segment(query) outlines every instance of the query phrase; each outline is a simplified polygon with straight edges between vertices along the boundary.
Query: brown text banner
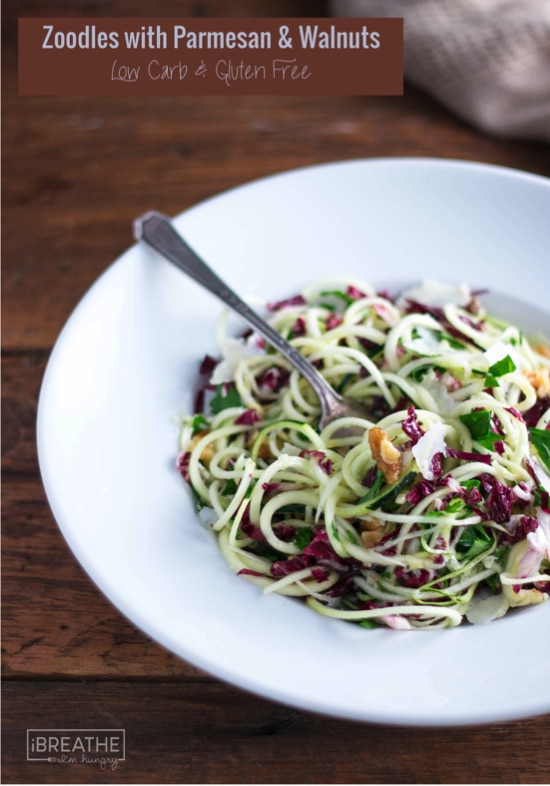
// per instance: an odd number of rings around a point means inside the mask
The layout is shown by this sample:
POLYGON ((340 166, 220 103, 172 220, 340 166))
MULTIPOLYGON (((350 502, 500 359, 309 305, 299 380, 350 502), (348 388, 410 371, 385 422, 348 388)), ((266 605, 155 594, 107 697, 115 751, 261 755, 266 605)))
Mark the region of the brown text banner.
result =
POLYGON ((399 95, 403 93, 403 19, 277 18, 95 18, 19 18, 19 94, 28 96, 223 95, 399 95))

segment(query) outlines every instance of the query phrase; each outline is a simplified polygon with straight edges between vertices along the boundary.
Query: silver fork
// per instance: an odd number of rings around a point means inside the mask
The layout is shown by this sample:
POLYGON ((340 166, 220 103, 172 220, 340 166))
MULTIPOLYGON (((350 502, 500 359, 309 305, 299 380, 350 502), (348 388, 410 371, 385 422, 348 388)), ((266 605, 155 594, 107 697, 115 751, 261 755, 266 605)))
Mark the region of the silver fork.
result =
POLYGON ((243 301, 190 247, 174 228, 169 218, 157 212, 150 211, 135 219, 133 226, 134 239, 145 243, 162 256, 174 264, 190 277, 217 297, 239 315, 290 362, 309 383, 319 399, 321 410, 319 428, 322 429, 334 420, 345 417, 370 418, 367 408, 360 402, 343 397, 336 392, 313 365, 307 359, 243 301))

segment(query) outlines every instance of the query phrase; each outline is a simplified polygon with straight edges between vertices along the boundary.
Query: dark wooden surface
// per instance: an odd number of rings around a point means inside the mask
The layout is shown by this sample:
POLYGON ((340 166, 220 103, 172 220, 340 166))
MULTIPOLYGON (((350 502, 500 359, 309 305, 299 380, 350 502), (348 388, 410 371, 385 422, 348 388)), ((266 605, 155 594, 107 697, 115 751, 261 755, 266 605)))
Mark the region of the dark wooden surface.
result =
POLYGON ((83 293, 110 262, 130 244, 131 219, 152 206, 170 215, 218 192, 258 177, 302 165, 362 157, 416 155, 483 161, 550 175, 550 148, 541 144, 501 141, 479 133, 409 86, 403 98, 279 98, 108 99, 17 98, 17 16, 63 16, 322 15, 321 2, 160 2, 153 7, 144 0, 21 2, 3 3, 3 325, 2 456, 3 478, 3 782, 314 783, 550 783, 550 716, 475 728, 435 729, 394 728, 334 720, 274 704, 217 681, 162 649, 121 616, 88 579, 66 546, 49 511, 38 473, 34 432, 38 391, 48 355, 62 326, 83 293), (128 757, 113 773, 92 766, 26 763, 26 728, 126 728, 128 757))

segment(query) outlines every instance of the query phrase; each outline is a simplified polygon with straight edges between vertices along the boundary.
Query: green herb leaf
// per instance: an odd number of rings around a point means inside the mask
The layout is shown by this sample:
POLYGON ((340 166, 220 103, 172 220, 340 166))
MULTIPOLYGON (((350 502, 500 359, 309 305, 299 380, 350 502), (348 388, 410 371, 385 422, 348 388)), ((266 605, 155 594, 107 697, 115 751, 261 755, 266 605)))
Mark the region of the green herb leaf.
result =
POLYGON ((363 628, 370 629, 375 629, 380 627, 380 623, 377 623, 375 620, 371 619, 366 619, 358 623, 359 626, 363 628))
POLYGON ((479 444, 488 449, 492 451, 496 442, 502 441, 503 437, 492 432, 488 436, 478 439, 479 444))
POLYGON ((222 496, 234 495, 237 490, 237 482, 233 479, 228 479, 222 491, 222 496))
POLYGON ((312 527, 307 526, 305 527, 300 527, 297 531, 293 538, 293 543, 300 549, 304 549, 311 542, 313 535, 313 531, 312 527))
POLYGON ((548 429, 528 428, 532 445, 534 446, 541 460, 550 472, 550 430, 548 429))
POLYGON ((382 344, 374 347, 370 350, 367 352, 367 356, 371 359, 373 359, 382 353, 384 349, 384 345, 382 344))
POLYGON ((499 562, 500 566, 504 568, 507 562, 509 553, 509 546, 503 546, 494 550, 492 556, 499 562))
POLYGON ((339 290, 333 290, 331 291, 324 291, 320 293, 323 296, 332 296, 340 298, 345 301, 346 305, 348 306, 354 303, 354 299, 345 293, 339 290))
POLYGON ((203 430, 203 428, 208 422, 206 418, 202 414, 198 414, 193 418, 192 423, 192 433, 194 437, 199 431, 203 430))
POLYGON ((425 375, 431 370, 434 372, 443 374, 447 369, 443 367, 434 365, 429 365, 432 358, 428 357, 424 359, 427 365, 419 367, 411 372, 410 371, 410 376, 416 381, 420 382, 425 375))
POLYGON ((449 334, 444 332, 438 331, 437 335, 438 335, 440 339, 447 342, 451 348, 460 349, 465 349, 465 342, 459 340, 449 334))
POLYGON ((485 583, 494 594, 498 594, 501 590, 501 584, 499 576, 496 572, 495 574, 489 576, 485 579, 485 583))
POLYGON ((456 550, 466 559, 477 556, 489 548, 493 541, 493 537, 487 532, 483 526, 479 524, 475 524, 465 528, 456 545, 456 550))
POLYGON ((206 506, 206 504, 202 498, 198 493, 192 485, 191 490, 193 498, 196 512, 200 512, 202 508, 206 506))
POLYGON ((480 489, 481 485, 481 481, 475 478, 474 479, 470 479, 463 481, 460 485, 467 490, 472 490, 470 489, 475 488, 480 489))
POLYGON ((277 514, 286 516, 288 514, 292 514, 303 515, 304 511, 304 505, 299 503, 289 503, 289 504, 282 506, 277 510, 277 514))
POLYGON ((503 437, 491 430, 491 412, 488 410, 477 410, 459 416, 461 421, 467 426, 474 440, 489 449, 493 448, 494 443, 500 441, 503 437))
POLYGON ((410 372, 410 376, 417 382, 421 382, 423 378, 427 373, 429 369, 427 366, 417 368, 410 372))
POLYGON ((226 409, 234 407, 242 406, 242 402, 239 393, 234 385, 227 387, 223 384, 217 385, 217 392, 210 402, 210 406, 212 414, 217 414, 226 409))
POLYGON ((454 513, 460 511, 465 507, 465 503, 459 496, 450 500, 446 507, 444 511, 446 513, 454 513))
POLYGON ((511 357, 508 355, 506 356, 489 367, 489 373, 494 377, 499 377, 512 372, 516 370, 517 368, 511 357))

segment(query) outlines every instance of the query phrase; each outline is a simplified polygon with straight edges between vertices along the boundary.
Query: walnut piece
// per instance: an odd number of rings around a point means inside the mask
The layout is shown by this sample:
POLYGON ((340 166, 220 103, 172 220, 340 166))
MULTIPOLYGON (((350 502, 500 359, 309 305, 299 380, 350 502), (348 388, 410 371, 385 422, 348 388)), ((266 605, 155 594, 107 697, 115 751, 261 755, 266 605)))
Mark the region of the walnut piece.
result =
MULTIPOLYGON (((267 436, 259 447, 257 456, 267 461, 275 457, 271 450, 267 436)), ((258 429, 254 429, 245 433, 244 442, 247 450, 251 450, 259 434, 258 429)), ((277 437, 277 444, 279 448, 282 448, 283 444, 281 440, 277 437)))
POLYGON ((400 478, 402 463, 402 455, 398 449, 391 443, 386 432, 382 429, 376 426, 370 429, 368 436, 369 445, 373 457, 388 483, 394 483, 400 478))
POLYGON ((524 371, 525 375, 536 391, 538 398, 543 398, 550 395, 550 370, 542 366, 537 369, 524 371))
POLYGON ((366 548, 372 548, 382 540, 384 536, 384 527, 379 521, 368 519, 361 522, 361 539, 362 545, 366 548))
MULTIPOLYGON (((205 446, 200 456, 200 461, 207 467, 208 467, 215 453, 213 445, 210 443, 205 446)), ((197 433, 193 438, 188 446, 188 450, 192 452, 195 448, 200 440, 205 436, 210 433, 208 430, 204 430, 197 433)))

